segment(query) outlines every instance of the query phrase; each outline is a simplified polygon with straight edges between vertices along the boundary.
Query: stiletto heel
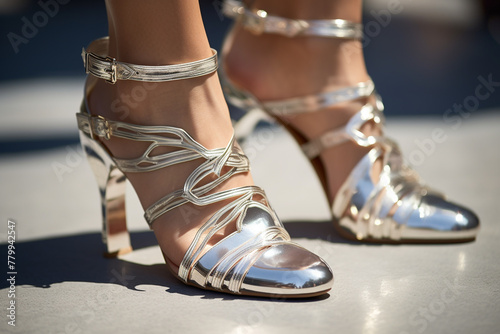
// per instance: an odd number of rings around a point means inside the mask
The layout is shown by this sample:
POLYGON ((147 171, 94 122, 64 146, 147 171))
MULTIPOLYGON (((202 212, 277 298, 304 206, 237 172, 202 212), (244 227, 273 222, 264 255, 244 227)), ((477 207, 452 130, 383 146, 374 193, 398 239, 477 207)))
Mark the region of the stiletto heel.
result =
POLYGON ((93 172, 98 185, 101 202, 102 226, 102 238, 103 242, 106 246, 105 257, 115 257, 132 251, 129 234, 126 222, 125 197, 126 185, 126 177, 116 166, 111 158, 104 148, 96 141, 90 138, 80 131, 80 138, 82 147, 93 172))
MULTIPOLYGON (((420 183, 418 175, 404 164, 398 145, 386 136, 365 136, 361 130, 364 125, 370 123, 379 128, 381 133, 384 121, 382 101, 376 92, 372 81, 362 82, 354 86, 307 96, 303 96, 282 100, 260 101, 252 94, 234 85, 224 72, 220 71, 221 80, 228 101, 236 106, 255 114, 254 110, 259 109, 282 125, 291 133, 313 165, 322 183, 331 208, 335 226, 342 236, 351 239, 382 243, 435 243, 462 242, 474 240, 479 230, 479 218, 470 210, 446 200, 444 196, 420 183), (284 122, 282 116, 316 112, 335 105, 355 101, 369 101, 349 120, 345 126, 327 131, 316 138, 309 140, 291 125, 284 122), (353 169, 336 194, 330 194, 326 181, 326 169, 319 155, 324 151, 348 141, 370 150, 353 169), (371 172, 377 160, 382 161, 383 167, 378 181, 374 182, 371 177, 371 172)), ((287 37, 304 36, 316 36, 332 38, 358 39, 362 37, 362 24, 337 19, 333 20, 296 20, 270 15, 262 10, 251 10, 245 7, 241 1, 226 0, 223 5, 223 10, 226 15, 235 18, 238 25, 257 34, 268 33, 279 34, 287 37)), ((227 40, 234 38, 233 31, 227 35, 227 40)))
MULTIPOLYGON (((184 129, 168 126, 147 126, 115 121, 91 114, 88 107, 87 91, 81 111, 76 114, 83 148, 87 154, 100 189, 105 230, 104 238, 110 254, 118 254, 131 250, 125 220, 124 194, 125 176, 129 173, 145 173, 192 161, 202 161, 186 180, 183 187, 168 194, 145 210, 145 218, 151 229, 158 217, 187 203, 202 207, 224 201, 223 206, 204 222, 195 235, 180 265, 175 264, 163 253, 168 266, 180 281, 200 288, 234 294, 272 297, 309 297, 324 294, 332 288, 333 276, 329 267, 321 258, 292 242, 287 232, 271 207, 263 190, 256 186, 246 186, 225 190, 218 190, 219 186, 236 174, 249 172, 249 161, 237 144, 233 135, 224 148, 208 149, 196 141, 184 129), (116 158, 103 144, 112 137, 151 144, 138 158, 126 159, 116 158), (220 238, 216 233, 234 222, 237 230, 214 243, 212 237, 220 238), (169 153, 154 154, 158 149, 169 148, 169 153), (208 243, 215 244, 206 251, 208 243)), ((211 57, 191 63, 159 66, 146 66, 120 62, 107 56, 108 40, 104 38, 93 42, 82 54, 86 72, 114 84, 118 80, 163 81, 187 79, 209 74, 217 71, 217 61, 215 49, 211 57)))

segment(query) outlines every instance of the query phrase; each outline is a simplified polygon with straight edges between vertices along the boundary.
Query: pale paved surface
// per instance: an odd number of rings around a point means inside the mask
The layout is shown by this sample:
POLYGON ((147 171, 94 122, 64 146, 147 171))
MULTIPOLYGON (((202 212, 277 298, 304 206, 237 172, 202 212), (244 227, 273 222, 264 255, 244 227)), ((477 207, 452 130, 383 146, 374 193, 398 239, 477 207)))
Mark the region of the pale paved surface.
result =
MULTIPOLYGON (((339 333, 498 333, 500 329, 500 231, 497 215, 500 197, 500 148, 500 114, 486 111, 475 113, 456 130, 439 118, 388 119, 389 133, 399 141, 408 157, 416 148, 413 140, 429 138, 434 128, 442 128, 448 137, 416 168, 427 182, 478 211, 483 227, 476 242, 454 245, 377 246, 344 241, 336 235, 329 220, 329 213, 318 182, 290 139, 280 130, 265 130, 254 135, 246 149, 252 160, 255 180, 267 190, 273 204, 296 241, 321 255, 333 268, 336 279, 333 290, 324 298, 300 301, 285 301, 235 297, 184 286, 169 274, 151 233, 147 231, 136 197, 129 206, 135 251, 118 260, 107 260, 101 257, 97 192, 90 170, 76 146, 25 154, 0 157, 0 241, 5 244, 7 218, 17 221, 17 319, 15 328, 8 326, 6 318, 7 292, 3 278, 0 293, 0 333, 339 333), (53 169, 56 164, 66 165, 67 173, 58 176, 53 169)), ((0 88, 1 119, 0 136, 25 136, 27 129, 38 123, 41 128, 35 136, 41 136, 52 131, 67 133, 76 132, 74 116, 80 97, 80 82, 40 82, 0 88), (15 100, 19 87, 29 90, 31 97, 15 100)), ((7 257, 4 244, 0 250, 7 257)))

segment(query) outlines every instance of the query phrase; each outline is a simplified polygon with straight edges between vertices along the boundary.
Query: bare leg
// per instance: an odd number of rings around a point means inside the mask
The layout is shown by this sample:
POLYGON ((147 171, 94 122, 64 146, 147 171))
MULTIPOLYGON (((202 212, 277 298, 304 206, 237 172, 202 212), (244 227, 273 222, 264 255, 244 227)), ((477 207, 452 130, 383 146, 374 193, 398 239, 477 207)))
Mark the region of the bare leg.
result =
MULTIPOLYGON (((114 85, 110 85, 101 80, 97 82, 90 95, 90 108, 92 113, 102 115, 107 118, 142 125, 167 125, 183 128, 208 149, 227 146, 233 132, 227 108, 216 73, 193 79, 156 83, 145 83, 134 81, 119 81, 114 85)), ((203 59, 212 55, 205 32, 199 8, 198 0, 147 0, 139 2, 135 0, 106 0, 109 24, 110 46, 109 55, 120 61, 145 65, 162 65, 182 63, 203 59)), ((161 248, 172 262, 179 265, 197 229, 220 205, 212 205, 201 208, 186 204, 165 214, 155 221, 153 228, 161 248)), ((127 174, 140 199, 142 206, 146 208, 173 190, 181 188, 188 175, 200 164, 196 160, 188 164, 177 165, 153 172, 127 174)), ((118 138, 113 138, 104 143, 117 158, 130 158, 140 156, 148 144, 134 143, 118 138)), ((252 184, 251 175, 241 174, 231 178, 215 191, 252 184)), ((221 236, 229 232, 222 231, 221 236)))
MULTIPOLYGON (((227 45, 224 66, 229 78, 238 85, 247 89, 262 101, 287 98, 313 94, 343 86, 351 85, 368 80, 360 41, 320 37, 302 37, 290 38, 273 34, 256 35, 240 28, 237 32, 232 44, 227 45)), ((276 15, 294 19, 344 19, 361 23, 362 0, 318 0, 313 2, 302 0, 255 0, 251 7, 265 10, 271 15, 276 15)), ((346 143, 322 152, 321 158, 327 170, 327 180, 331 200, 356 163, 367 153, 367 149, 361 148, 351 143, 346 143)), ((308 138, 313 138, 325 132, 345 124, 351 116, 359 110, 360 105, 352 104, 339 108, 332 108, 312 114, 303 114, 286 120, 308 138)), ((374 170, 374 179, 378 178, 378 170, 382 164, 377 164, 374 170)), ((374 132, 368 124, 363 130, 366 133, 374 132)))

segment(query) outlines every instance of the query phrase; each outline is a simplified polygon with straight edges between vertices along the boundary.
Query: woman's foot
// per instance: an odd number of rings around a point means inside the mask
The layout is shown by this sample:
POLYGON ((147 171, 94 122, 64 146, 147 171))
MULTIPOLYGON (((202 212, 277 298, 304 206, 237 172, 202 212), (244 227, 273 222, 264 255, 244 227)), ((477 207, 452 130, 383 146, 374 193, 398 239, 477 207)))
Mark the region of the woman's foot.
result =
MULTIPOLYGON (((183 128, 197 141, 209 149, 225 147, 231 139, 233 131, 225 101, 216 74, 206 77, 162 83, 118 82, 114 85, 110 85, 101 80, 96 82, 89 96, 89 106, 92 113, 112 120, 141 125, 166 125, 183 128)), ((199 207, 189 203, 170 211, 156 219, 152 227, 162 250, 173 264, 179 266, 196 232, 204 222, 223 206, 224 202, 203 207, 199 207)), ((125 173, 137 193, 144 210, 159 199, 177 189, 182 189, 186 179, 201 162, 197 160, 146 173, 125 173)), ((149 143, 134 142, 124 139, 112 137, 109 141, 104 139, 103 143, 116 158, 135 158, 142 155, 149 143)), ((242 173, 232 177, 214 190, 214 192, 254 184, 250 173, 242 173)), ((230 225, 211 240, 212 244, 235 230, 234 225, 230 225)), ((154 154, 167 153, 167 150, 162 151, 156 150, 154 154)))
MULTIPOLYGON (((154 125, 179 127, 185 130, 197 141, 209 149, 226 147, 233 133, 227 106, 215 72, 201 77, 163 82, 145 82, 129 80, 119 80, 112 86, 103 80, 90 77, 87 86, 90 113, 112 120, 147 126, 154 125)), ((141 65, 161 65, 186 63, 210 57, 212 53, 204 29, 198 2, 194 0, 168 1, 154 0, 139 4, 134 0, 106 0, 109 28, 109 46, 106 54, 120 61, 141 65)), ((162 250, 173 264, 179 265, 197 230, 210 217, 225 203, 221 202, 201 207, 188 203, 170 211, 156 219, 152 227, 162 250)), ((175 190, 182 189, 188 175, 203 162, 196 160, 145 173, 125 173, 137 193, 144 210, 160 199, 175 190)), ((135 158, 141 156, 151 142, 140 142, 113 137, 102 142, 116 158, 135 158)), ((254 184, 250 173, 242 173, 233 176, 211 192, 254 184)), ((234 231, 234 224, 220 231, 212 243, 234 231)), ((155 149, 154 154, 166 153, 169 149, 155 149)), ((210 182, 210 177, 203 181, 210 182)))
MULTIPOLYGON (((253 185, 248 175, 249 169, 248 159, 234 141, 234 135, 226 142, 224 134, 229 116, 227 112, 219 114, 217 110, 217 96, 223 97, 217 79, 213 74, 217 70, 216 54, 199 61, 163 66, 140 65, 122 62, 106 57, 109 39, 100 39, 93 42, 83 54, 86 71, 99 79, 91 79, 87 82, 85 102, 77 117, 82 144, 98 182, 103 210, 104 235, 109 254, 119 254, 130 249, 126 231, 124 199, 126 177, 132 182, 145 209, 145 219, 154 230, 166 261, 173 273, 183 282, 203 288, 236 294, 263 296, 309 297, 323 294, 331 288, 333 277, 328 265, 316 255, 291 242, 288 234, 270 206, 262 189, 253 185), (122 80, 152 80, 159 83, 175 83, 171 85, 147 86, 153 94, 143 106, 137 104, 129 115, 122 115, 121 120, 115 120, 112 108, 105 110, 110 98, 127 95, 126 84, 109 89, 102 85, 102 78, 115 83, 122 80), (170 113, 164 116, 165 97, 170 97, 170 113), (175 84, 177 80, 192 80, 194 86, 175 84), (209 112, 216 123, 212 123, 202 115, 209 112), (183 165, 183 169, 172 167, 183 165)), ((131 95, 141 86, 129 86, 131 95)))
POLYGON ((224 8, 226 14, 240 18, 226 40, 223 53, 226 90, 229 98, 243 108, 261 108, 284 124, 296 138, 307 156, 311 159, 327 193, 336 226, 341 234, 348 238, 378 242, 462 242, 475 239, 480 222, 476 215, 468 209, 448 201, 440 194, 420 183, 416 174, 404 164, 396 143, 382 135, 383 107, 373 90, 373 86, 366 72, 360 40, 361 0, 319 1, 314 7, 302 0, 285 2, 255 0, 250 10, 234 0, 224 8))
MULTIPOLYGON (((226 75, 235 85, 248 91, 261 101, 280 100, 319 93, 357 84, 369 80, 366 70, 360 41, 318 37, 301 37, 291 38, 276 34, 263 34, 257 35, 237 25, 231 39, 226 41, 222 66, 226 75)), ((317 112, 280 116, 281 120, 302 134, 309 141, 328 131, 345 125, 352 115, 356 114, 367 101, 359 100, 327 108, 317 112)), ((350 142, 322 151, 320 157, 326 169, 326 178, 329 200, 333 203, 334 196, 354 167, 369 150, 350 142)), ((368 124, 361 129, 367 135, 380 135, 379 129, 368 124)), ((382 163, 376 163, 372 177, 376 182, 382 163)))
POLYGON ((217 75, 217 55, 208 45, 197 0, 152 0, 138 5, 136 0, 106 0, 110 37, 93 41, 82 54, 86 71, 90 75, 86 85, 85 104, 77 116, 82 144, 92 166, 100 189, 105 240, 108 244, 108 253, 116 253, 130 248, 125 230, 124 181, 130 179, 145 210, 145 218, 154 231, 166 261, 176 276, 185 283, 212 290, 244 295, 305 297, 323 294, 332 287, 333 277, 328 265, 316 255, 291 242, 288 234, 267 201, 264 191, 253 184, 249 171, 248 159, 234 141, 232 125, 217 75), (120 235, 124 241, 110 246, 110 239, 116 240, 120 235))

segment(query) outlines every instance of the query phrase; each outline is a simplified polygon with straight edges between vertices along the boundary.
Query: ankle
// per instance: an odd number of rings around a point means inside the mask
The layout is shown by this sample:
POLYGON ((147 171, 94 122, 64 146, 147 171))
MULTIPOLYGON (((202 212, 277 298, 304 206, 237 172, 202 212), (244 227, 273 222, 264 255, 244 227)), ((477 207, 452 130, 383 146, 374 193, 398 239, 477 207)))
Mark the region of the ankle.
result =
POLYGON ((224 51, 224 69, 229 79, 237 85, 245 88, 263 101, 288 98, 312 94, 344 86, 350 86, 369 79, 366 69, 360 41, 318 37, 306 37, 290 38, 274 34, 255 35, 241 28, 236 28, 232 36, 227 39, 224 51))
POLYGON ((110 119, 138 125, 165 125, 183 128, 197 140, 210 148, 219 147, 226 145, 231 133, 231 125, 227 107, 219 85, 216 74, 187 80, 180 80, 168 82, 153 82, 119 81, 114 85, 110 85, 99 79, 89 93, 89 103, 91 112, 110 119), (211 124, 220 136, 214 135, 211 131, 207 131, 207 124, 211 124))
POLYGON ((290 0, 286 1, 276 0, 255 0, 252 4, 253 9, 261 9, 267 11, 271 15, 277 15, 293 19, 302 19, 306 20, 323 19, 330 19, 334 18, 339 19, 343 19, 355 22, 361 22, 361 18, 362 0, 338 0, 334 1, 328 0, 316 0, 312 5, 310 1, 302 0, 290 0))

